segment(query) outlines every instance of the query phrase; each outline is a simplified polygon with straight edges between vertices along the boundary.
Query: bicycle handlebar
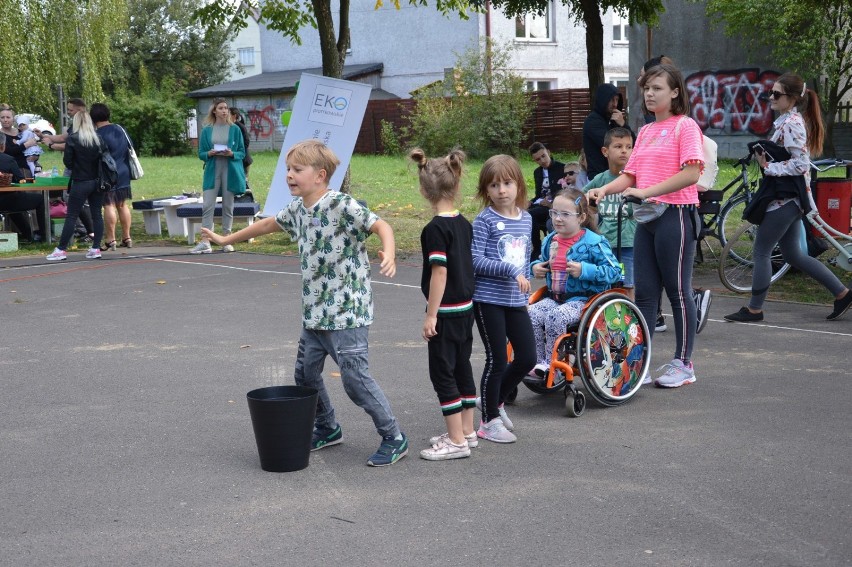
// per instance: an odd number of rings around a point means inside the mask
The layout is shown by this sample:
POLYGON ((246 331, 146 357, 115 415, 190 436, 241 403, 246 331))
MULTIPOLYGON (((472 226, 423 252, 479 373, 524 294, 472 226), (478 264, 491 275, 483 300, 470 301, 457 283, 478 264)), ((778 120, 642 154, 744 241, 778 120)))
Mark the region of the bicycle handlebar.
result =
POLYGON ((810 168, 822 172, 838 167, 852 167, 852 160, 846 160, 839 158, 828 158, 814 161, 810 161, 810 168))

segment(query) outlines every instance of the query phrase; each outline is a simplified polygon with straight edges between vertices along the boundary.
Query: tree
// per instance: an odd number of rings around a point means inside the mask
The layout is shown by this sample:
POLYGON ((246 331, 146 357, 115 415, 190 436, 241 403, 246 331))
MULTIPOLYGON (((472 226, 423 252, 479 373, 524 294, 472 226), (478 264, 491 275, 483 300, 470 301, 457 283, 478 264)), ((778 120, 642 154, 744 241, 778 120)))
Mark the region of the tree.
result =
MULTIPOLYGON (((338 34, 335 33, 331 0, 312 0, 308 3, 297 0, 247 0, 237 3, 232 0, 213 0, 208 4, 196 11, 196 15, 203 24, 219 26, 230 25, 238 30, 245 27, 246 19, 253 10, 260 14, 259 22, 269 28, 280 32, 298 46, 301 42, 299 34, 302 27, 309 26, 316 28, 319 34, 324 77, 342 78, 342 70, 345 63, 346 52, 350 45, 350 33, 349 18, 350 0, 339 0, 338 17, 338 34)), ((471 7, 469 0, 436 0, 435 7, 445 15, 455 11, 463 20, 468 18, 468 12, 471 7)), ((427 5, 428 0, 408 0, 411 5, 427 5)), ((375 9, 383 7, 383 0, 376 0, 375 9)), ((400 0, 392 0, 396 9, 400 9, 400 0)))
MULTIPOLYGON (((658 20, 658 14, 663 11, 662 0, 561 0, 562 4, 569 9, 574 20, 586 28, 587 69, 589 86, 591 91, 604 82, 603 47, 603 25, 600 12, 611 9, 623 16, 628 15, 631 23, 655 24, 658 20)), ((498 7, 508 16, 517 16, 529 13, 543 14, 548 4, 548 0, 491 0, 492 6, 498 7)))
POLYGON ((63 85, 66 95, 83 97, 89 101, 103 98, 102 81, 111 71, 110 47, 113 36, 127 26, 127 0, 0 0, 0 11, 3 15, 4 28, 11 32, 0 45, 0 101, 11 103, 16 109, 40 113, 52 118, 57 118, 56 86, 63 85))
POLYGON ((146 79, 154 88, 161 88, 164 80, 171 82, 170 86, 182 91, 193 90, 221 82, 228 76, 234 55, 227 50, 227 44, 236 32, 224 25, 204 27, 200 25, 195 17, 195 12, 202 4, 202 0, 137 0, 129 3, 129 25, 114 37, 112 43, 112 53, 114 72, 104 89, 111 94, 124 87, 135 93, 142 94, 146 87, 146 79))
POLYGON ((826 126, 825 155, 833 155, 835 150, 832 138, 837 108, 844 95, 852 89, 852 13, 846 0, 748 0, 708 0, 706 11, 713 21, 724 26, 726 35, 738 38, 750 54, 762 49, 769 49, 772 57, 778 64, 804 77, 809 85, 815 87, 822 101, 826 126))

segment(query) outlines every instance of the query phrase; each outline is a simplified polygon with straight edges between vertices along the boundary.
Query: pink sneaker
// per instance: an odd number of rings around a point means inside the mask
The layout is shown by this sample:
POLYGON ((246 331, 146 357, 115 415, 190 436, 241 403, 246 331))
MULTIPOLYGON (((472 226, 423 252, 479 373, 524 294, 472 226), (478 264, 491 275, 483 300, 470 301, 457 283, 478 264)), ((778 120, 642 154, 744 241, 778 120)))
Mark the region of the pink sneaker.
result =
POLYGON ((518 438, 504 426, 502 418, 498 417, 487 423, 481 423, 477 433, 478 437, 498 443, 514 443, 518 438))
POLYGON ((53 252, 47 256, 46 255, 46 260, 51 261, 63 261, 67 259, 66 252, 57 248, 55 248, 53 252))

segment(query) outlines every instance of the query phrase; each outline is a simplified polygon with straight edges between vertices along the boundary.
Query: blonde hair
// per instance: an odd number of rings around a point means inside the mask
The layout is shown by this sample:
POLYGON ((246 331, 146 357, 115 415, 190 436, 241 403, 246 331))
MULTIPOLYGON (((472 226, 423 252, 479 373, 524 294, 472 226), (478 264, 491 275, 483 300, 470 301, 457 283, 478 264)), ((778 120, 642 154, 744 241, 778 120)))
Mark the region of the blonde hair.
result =
MULTIPOLYGON (((226 99, 218 97, 213 99, 213 100, 207 114, 204 119, 203 124, 206 125, 211 125, 216 123, 216 117, 215 110, 218 105, 223 103, 228 104, 226 99)), ((228 124, 234 124, 231 118, 230 109, 226 119, 228 124)))
POLYGON ((318 140, 311 139, 294 144, 286 154, 286 164, 295 164, 313 167, 318 170, 325 170, 327 174, 326 183, 331 178, 339 165, 340 161, 331 149, 318 140))
POLYGON ((428 159, 423 149, 416 148, 410 152, 409 158, 418 165, 420 187, 423 195, 430 203, 434 204, 444 200, 454 201, 458 197, 460 180, 463 172, 462 166, 466 156, 462 150, 457 148, 452 150, 446 157, 428 159))
POLYGON ((522 209, 526 208, 528 201, 526 184, 518 162, 512 156, 501 154, 490 157, 484 164, 480 172, 477 195, 485 207, 489 206, 491 202, 487 189, 489 184, 497 180, 502 181, 510 180, 515 182, 518 190, 515 205, 522 209))
POLYGON ((87 110, 80 110, 73 116, 73 134, 76 134, 81 145, 90 147, 99 145, 99 140, 90 115, 87 110))
POLYGON ((589 202, 585 194, 581 191, 575 188, 567 188, 556 193, 554 199, 562 197, 570 200, 576 207, 578 212, 586 216, 580 226, 598 233, 597 215, 590 212, 589 202))

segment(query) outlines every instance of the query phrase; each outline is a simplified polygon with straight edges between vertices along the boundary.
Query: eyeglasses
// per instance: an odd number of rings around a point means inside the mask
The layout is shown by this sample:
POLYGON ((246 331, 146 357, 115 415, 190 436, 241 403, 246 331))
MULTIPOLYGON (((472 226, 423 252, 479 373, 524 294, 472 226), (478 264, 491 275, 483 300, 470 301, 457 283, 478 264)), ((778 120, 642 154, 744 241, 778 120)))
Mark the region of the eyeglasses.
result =
POLYGON ((783 96, 789 96, 785 94, 787 93, 778 92, 780 91, 771 90, 768 94, 769 97, 776 100, 780 99, 783 96))
POLYGON ((578 173, 577 171, 571 170, 567 170, 569 171, 564 171, 564 175, 574 175, 578 173))
POLYGON ((548 215, 553 219, 562 218, 566 220, 575 216, 579 217, 581 213, 577 212, 563 211, 556 210, 551 208, 548 215))

